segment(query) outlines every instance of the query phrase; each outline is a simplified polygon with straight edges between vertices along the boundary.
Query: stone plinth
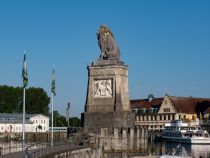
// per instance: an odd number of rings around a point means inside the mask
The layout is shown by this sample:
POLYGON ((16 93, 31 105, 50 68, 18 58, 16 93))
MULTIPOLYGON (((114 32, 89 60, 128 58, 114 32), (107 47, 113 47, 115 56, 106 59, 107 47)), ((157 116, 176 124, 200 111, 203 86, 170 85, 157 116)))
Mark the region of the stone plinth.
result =
POLYGON ((103 112, 124 111, 130 111, 130 106, 128 86, 128 69, 126 65, 121 61, 113 60, 98 60, 90 66, 88 66, 88 76, 89 74, 88 83, 88 89, 86 103, 86 112, 103 112))

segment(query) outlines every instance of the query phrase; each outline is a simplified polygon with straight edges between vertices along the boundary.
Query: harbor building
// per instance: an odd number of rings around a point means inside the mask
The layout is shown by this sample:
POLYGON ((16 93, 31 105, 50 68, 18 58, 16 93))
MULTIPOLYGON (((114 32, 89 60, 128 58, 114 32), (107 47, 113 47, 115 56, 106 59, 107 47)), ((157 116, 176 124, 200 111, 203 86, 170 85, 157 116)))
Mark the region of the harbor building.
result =
POLYGON ((207 119, 209 119, 209 115, 208 115, 210 104, 210 98, 203 98, 185 97, 181 97, 171 96, 167 95, 161 98, 154 98, 154 96, 153 95, 149 95, 147 99, 143 99, 131 100, 130 102, 132 111, 135 113, 135 126, 148 129, 150 131, 159 131, 163 129, 165 124, 165 123, 169 123, 173 120, 181 120, 188 123, 195 124, 196 120, 196 118, 200 118, 201 123, 207 119))

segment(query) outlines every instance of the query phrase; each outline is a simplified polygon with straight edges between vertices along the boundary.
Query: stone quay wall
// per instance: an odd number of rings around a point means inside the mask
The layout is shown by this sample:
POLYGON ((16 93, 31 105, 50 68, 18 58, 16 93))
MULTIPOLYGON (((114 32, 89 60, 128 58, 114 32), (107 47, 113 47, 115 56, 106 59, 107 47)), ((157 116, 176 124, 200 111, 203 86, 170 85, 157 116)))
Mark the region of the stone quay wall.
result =
POLYGON ((100 134, 90 133, 88 135, 88 143, 90 147, 91 148, 80 149, 71 151, 71 150, 63 152, 64 153, 58 153, 53 156, 55 158, 84 158, 101 157, 108 158, 115 153, 117 154, 122 153, 133 153, 141 151, 142 145, 143 143, 144 145, 143 149, 144 148, 146 143, 143 142, 148 140, 146 139, 148 132, 146 128, 141 128, 135 127, 137 128, 102 128, 100 134))
MULTIPOLYGON (((94 135, 96 136, 91 139, 95 139, 95 143, 93 143, 99 146, 103 149, 104 152, 117 152, 122 151, 129 152, 138 151, 140 148, 141 140, 145 140, 145 139, 147 136, 148 132, 146 128, 112 128, 110 129, 106 128, 102 128, 101 131, 100 135, 94 135)), ((94 140, 92 140, 93 142, 94 142, 94 140)))

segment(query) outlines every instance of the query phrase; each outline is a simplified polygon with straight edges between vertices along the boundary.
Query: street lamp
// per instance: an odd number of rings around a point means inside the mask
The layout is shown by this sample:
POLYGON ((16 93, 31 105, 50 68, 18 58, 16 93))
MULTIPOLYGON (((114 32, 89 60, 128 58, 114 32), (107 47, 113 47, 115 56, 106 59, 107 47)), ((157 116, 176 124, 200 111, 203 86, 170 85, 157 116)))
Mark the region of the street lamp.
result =
POLYGON ((68 125, 67 128, 67 138, 69 138, 70 132, 69 118, 70 108, 70 102, 68 102, 66 110, 66 120, 68 125))
POLYGON ((69 124, 69 120, 70 106, 70 102, 68 102, 66 110, 66 120, 68 125, 68 129, 70 127, 69 124))

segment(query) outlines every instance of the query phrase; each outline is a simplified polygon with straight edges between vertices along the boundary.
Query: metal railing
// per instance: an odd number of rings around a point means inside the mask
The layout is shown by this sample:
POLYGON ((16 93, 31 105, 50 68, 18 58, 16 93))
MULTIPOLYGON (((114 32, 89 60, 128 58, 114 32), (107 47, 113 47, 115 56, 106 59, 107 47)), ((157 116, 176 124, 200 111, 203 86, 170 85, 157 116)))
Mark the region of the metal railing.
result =
MULTIPOLYGON (((21 140, 17 141, 7 141, 9 142, 4 141, 0 142, 0 144, 2 143, 1 147, 0 148, 0 156, 10 154, 12 153, 24 151, 25 149, 32 150, 43 148, 45 148, 49 146, 50 144, 50 140, 46 139, 42 139, 40 140, 36 142, 35 142, 31 140, 26 140, 25 147, 23 147, 22 142, 21 140)), ((67 139, 55 139, 54 142, 55 145, 59 145, 59 144, 67 142, 67 139)))
POLYGON ((16 146, 11 146, 3 148, 1 146, 0 151, 0 156, 3 155, 9 154, 12 153, 22 151, 22 145, 14 145, 16 146))
MULTIPOLYGON (((87 148, 90 146, 84 146, 76 145, 73 143, 69 143, 71 142, 67 143, 67 142, 62 144, 57 144, 53 146, 46 145, 48 146, 45 145, 47 144, 41 144, 46 146, 43 146, 43 148, 37 149, 32 149, 34 148, 33 145, 26 148, 25 153, 26 157, 29 158, 38 158, 49 155, 53 155, 57 153, 62 153, 68 151, 76 150, 81 149, 87 148)), ((33 144, 36 145, 38 144, 33 144)))

